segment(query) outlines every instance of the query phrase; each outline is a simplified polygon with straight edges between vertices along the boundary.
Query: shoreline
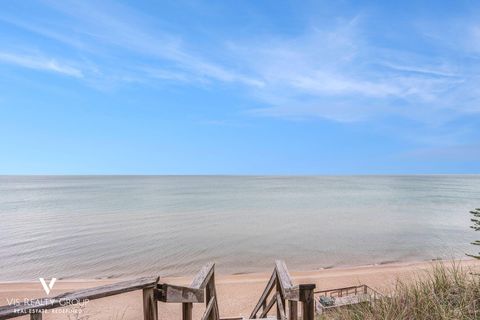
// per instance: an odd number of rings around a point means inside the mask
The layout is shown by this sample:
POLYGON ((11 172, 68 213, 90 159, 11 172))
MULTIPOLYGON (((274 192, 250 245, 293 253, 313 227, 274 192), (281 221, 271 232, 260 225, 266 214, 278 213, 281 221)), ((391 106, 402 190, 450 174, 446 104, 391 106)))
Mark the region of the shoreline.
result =
MULTIPOLYGON (((289 268, 290 273, 312 273, 330 270, 348 270, 379 267, 385 266, 398 267, 422 264, 441 263, 462 262, 467 261, 474 261, 477 259, 470 257, 462 257, 464 258, 441 259, 441 258, 421 260, 401 261, 389 261, 377 263, 358 265, 343 265, 327 267, 321 267, 313 269, 304 268, 289 268)), ((76 283, 79 282, 107 282, 111 283, 134 279, 145 276, 159 276, 163 279, 180 279, 189 277, 193 278, 196 273, 182 275, 164 276, 163 278, 161 274, 141 274, 137 276, 92 278, 57 278, 57 281, 76 283)), ((272 269, 273 271, 274 261, 272 261, 272 267, 270 270, 255 272, 248 272, 222 273, 216 265, 216 273, 217 277, 224 277, 250 275, 262 275, 268 273, 269 275, 272 269)), ((0 285, 4 284, 33 283, 38 283, 38 279, 36 280, 0 280, 0 285)))
MULTIPOLYGON (((408 281, 422 275, 424 271, 439 263, 448 264, 454 262, 462 267, 478 271, 480 270, 480 260, 466 258, 459 260, 425 261, 409 262, 364 266, 335 268, 319 270, 299 271, 293 268, 289 270, 295 284, 306 283, 314 283, 317 290, 324 290, 355 285, 365 284, 384 294, 393 289, 397 280, 408 281)), ((226 275, 218 274, 215 278, 221 314, 222 317, 248 316, 255 305, 270 277, 270 272, 235 274, 226 275)), ((117 317, 120 311, 122 320, 137 319, 142 309, 142 297, 141 290, 91 301, 85 311, 96 319, 111 319, 117 317)), ((19 281, 15 282, 0 282, 0 305, 6 305, 8 300, 14 298, 27 299, 46 297, 41 285, 38 281, 19 281)), ((125 279, 95 279, 74 279, 58 280, 52 290, 50 297, 66 292, 118 282, 125 279)), ((159 303, 158 310, 161 319, 181 319, 181 306, 174 303, 159 303)), ((188 276, 168 277, 161 277, 159 281, 177 285, 189 285, 193 278, 193 274, 188 276)), ((200 318, 205 307, 201 304, 195 304, 193 310, 194 318, 200 318)), ((61 319, 60 315, 49 314, 48 319, 61 319)))
MULTIPOLYGON (((464 258, 440 259, 442 258, 421 260, 401 261, 389 261, 377 263, 358 265, 344 265, 319 268, 315 269, 289 268, 289 272, 293 274, 309 273, 313 273, 332 270, 336 271, 345 270, 352 270, 369 268, 390 267, 408 267, 418 265, 441 263, 449 264, 453 261, 463 263, 471 261, 479 261, 471 257, 462 257, 464 258)), ((163 276, 160 274, 142 274, 137 276, 93 278, 57 278, 57 281, 74 283, 81 282, 104 282, 113 283, 122 281, 131 280, 141 277, 156 276, 160 276, 161 279, 176 279, 193 278, 195 273, 189 274, 170 276, 163 276)), ((263 271, 224 273, 216 267, 215 272, 217 277, 227 277, 246 276, 250 275, 257 276, 266 274, 270 275, 274 265, 274 261, 272 261, 272 268, 269 270, 263 271)), ((9 284, 34 283, 38 283, 38 279, 36 280, 0 280, 0 285, 9 284)))

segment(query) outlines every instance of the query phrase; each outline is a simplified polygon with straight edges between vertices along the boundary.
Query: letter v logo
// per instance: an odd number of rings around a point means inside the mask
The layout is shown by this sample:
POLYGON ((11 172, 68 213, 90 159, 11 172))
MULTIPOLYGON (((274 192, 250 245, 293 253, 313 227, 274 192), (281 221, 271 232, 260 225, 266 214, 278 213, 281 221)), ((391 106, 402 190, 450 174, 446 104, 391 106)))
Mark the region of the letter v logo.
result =
POLYGON ((44 278, 39 278, 40 281, 46 294, 49 295, 49 294, 55 283, 57 279, 52 277, 48 285, 47 284, 44 278))

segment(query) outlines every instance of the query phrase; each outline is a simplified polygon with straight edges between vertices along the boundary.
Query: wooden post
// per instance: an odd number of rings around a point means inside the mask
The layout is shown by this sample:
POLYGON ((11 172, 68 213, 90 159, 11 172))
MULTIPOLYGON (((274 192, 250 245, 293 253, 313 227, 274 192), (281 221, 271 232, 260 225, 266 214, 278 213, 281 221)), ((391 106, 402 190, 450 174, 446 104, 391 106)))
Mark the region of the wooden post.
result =
MULTIPOLYGON (((277 273, 276 282, 276 293, 280 294, 283 307, 283 313, 285 313, 285 300, 282 293, 282 290, 279 278, 277 273)), ((281 314, 280 309, 281 307, 277 302, 276 307, 276 313, 277 319, 281 319, 281 314)))
POLYGON ((146 288, 148 289, 143 289, 143 306, 144 320, 158 320, 158 315, 157 304, 156 300, 154 296, 154 288, 146 288))
MULTIPOLYGON (((277 274, 275 282, 275 294, 281 292, 280 283, 279 284, 278 274, 277 274)), ((276 318, 279 319, 280 319, 280 315, 279 306, 277 302, 276 305, 276 318)))
POLYGON ((298 305, 297 301, 289 300, 289 313, 288 320, 297 320, 298 316, 298 305))
MULTIPOLYGON (((211 282, 210 280, 207 284, 206 289, 205 301, 206 307, 207 307, 211 299, 213 298, 214 294, 214 287, 209 283, 211 282)), ((210 312, 209 317, 208 315, 208 320, 214 320, 213 316, 214 312, 210 312)))
POLYGON ((192 313, 193 303, 182 303, 182 320, 192 320, 192 313))
MULTIPOLYGON (((30 316, 30 320, 42 320, 42 313, 40 312, 36 313, 31 313, 30 316)), ((39 309, 38 311, 40 311, 39 309)))
MULTIPOLYGON (((207 284, 205 290, 206 288, 205 301, 207 307, 209 305, 208 304, 213 297, 216 296, 215 287, 215 279, 214 272, 212 272, 212 274, 207 284)), ((213 312, 210 313, 208 320, 215 320, 219 315, 218 306, 216 301, 215 300, 214 308, 213 312)))
POLYGON ((313 289, 304 289, 303 291, 302 316, 302 320, 314 320, 314 294, 313 289))

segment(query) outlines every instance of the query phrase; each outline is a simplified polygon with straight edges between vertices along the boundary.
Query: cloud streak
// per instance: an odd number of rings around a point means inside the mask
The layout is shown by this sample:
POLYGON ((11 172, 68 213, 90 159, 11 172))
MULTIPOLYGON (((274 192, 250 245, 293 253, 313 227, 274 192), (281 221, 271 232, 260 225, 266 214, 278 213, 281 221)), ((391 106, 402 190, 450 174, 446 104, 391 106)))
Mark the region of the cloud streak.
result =
MULTIPOLYGON (((89 83, 117 83, 122 84, 157 81, 182 85, 214 86, 227 85, 236 86, 249 96, 256 107, 249 110, 249 114, 293 119, 313 117, 342 122, 366 121, 377 118, 400 117, 432 126, 450 122, 461 116, 480 113, 479 59, 474 45, 451 45, 456 42, 448 32, 443 35, 433 34, 419 27, 416 31, 424 46, 436 52, 436 56, 427 50, 422 51, 397 45, 383 46, 373 40, 368 27, 369 16, 361 14, 309 27, 295 34, 270 33, 247 38, 223 39, 219 43, 210 42, 205 46, 197 45, 156 22, 149 16, 117 3, 94 4, 84 1, 45 1, 45 7, 63 17, 54 24, 38 19, 27 20, 2 16, 3 22, 65 46, 63 53, 73 64, 45 57, 52 56, 46 46, 41 56, 30 56, 10 51, 0 52, 0 61, 32 69, 48 71, 83 79, 89 83), (468 63, 458 63, 468 58, 468 63)), ((478 43, 480 27, 466 23, 458 26, 473 43, 478 43)))
MULTIPOLYGON (((236 51, 265 83, 261 91, 253 89, 253 94, 268 105, 255 110, 255 114, 289 117, 319 117, 342 122, 361 121, 384 116, 399 116, 426 123, 436 123, 449 121, 461 115, 480 112, 479 89, 474 89, 478 82, 478 76, 471 70, 478 70, 480 66, 477 62, 466 66, 449 57, 450 52, 433 58, 427 55, 404 50, 386 49, 370 43, 358 18, 354 18, 348 23, 320 30, 314 29, 299 37, 276 40, 265 43, 251 43, 235 46, 236 51)), ((463 53, 455 53, 461 57, 463 53)))
MULTIPOLYGON (((145 71, 145 76, 151 75, 155 78, 173 80, 177 79, 181 82, 197 82, 204 83, 210 81, 215 81, 227 83, 237 83, 254 86, 261 86, 262 82, 249 76, 223 66, 201 56, 192 49, 187 49, 182 38, 172 33, 157 29, 153 30, 145 21, 151 21, 151 18, 140 13, 131 8, 112 3, 108 4, 103 3, 104 7, 99 7, 99 3, 94 5, 87 2, 66 1, 60 2, 54 2, 46 1, 48 5, 55 10, 73 19, 78 27, 71 30, 81 40, 73 43, 78 49, 78 42, 92 44, 97 50, 107 52, 126 63, 135 72, 145 71), (149 60, 149 65, 144 64, 139 68, 126 59, 131 59, 130 54, 136 55, 142 60, 149 60), (166 71, 158 72, 159 68, 166 71)), ((73 41, 55 31, 49 31, 43 27, 38 29, 29 28, 31 32, 37 30, 44 36, 52 35, 52 39, 61 41, 70 46, 73 41)))
POLYGON ((82 71, 72 66, 62 63, 61 63, 54 59, 49 58, 45 58, 37 56, 32 56, 6 52, 0 52, 0 62, 20 66, 26 68, 45 71, 53 72, 59 74, 77 78, 82 78, 83 76, 82 71))

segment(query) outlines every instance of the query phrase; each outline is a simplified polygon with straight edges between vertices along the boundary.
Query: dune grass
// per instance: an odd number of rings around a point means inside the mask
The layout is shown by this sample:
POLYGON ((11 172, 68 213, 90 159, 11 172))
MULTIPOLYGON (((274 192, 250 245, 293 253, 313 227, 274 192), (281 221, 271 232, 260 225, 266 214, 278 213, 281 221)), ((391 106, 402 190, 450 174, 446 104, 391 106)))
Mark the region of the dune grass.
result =
POLYGON ((343 320, 399 320, 420 319, 425 320, 480 319, 480 276, 474 274, 469 270, 462 268, 457 264, 453 263, 448 265, 438 263, 425 273, 419 274, 411 281, 398 281, 394 291, 388 297, 384 297, 371 304, 364 304, 352 306, 344 309, 339 309, 328 312, 317 319, 326 320, 334 319, 343 320))

